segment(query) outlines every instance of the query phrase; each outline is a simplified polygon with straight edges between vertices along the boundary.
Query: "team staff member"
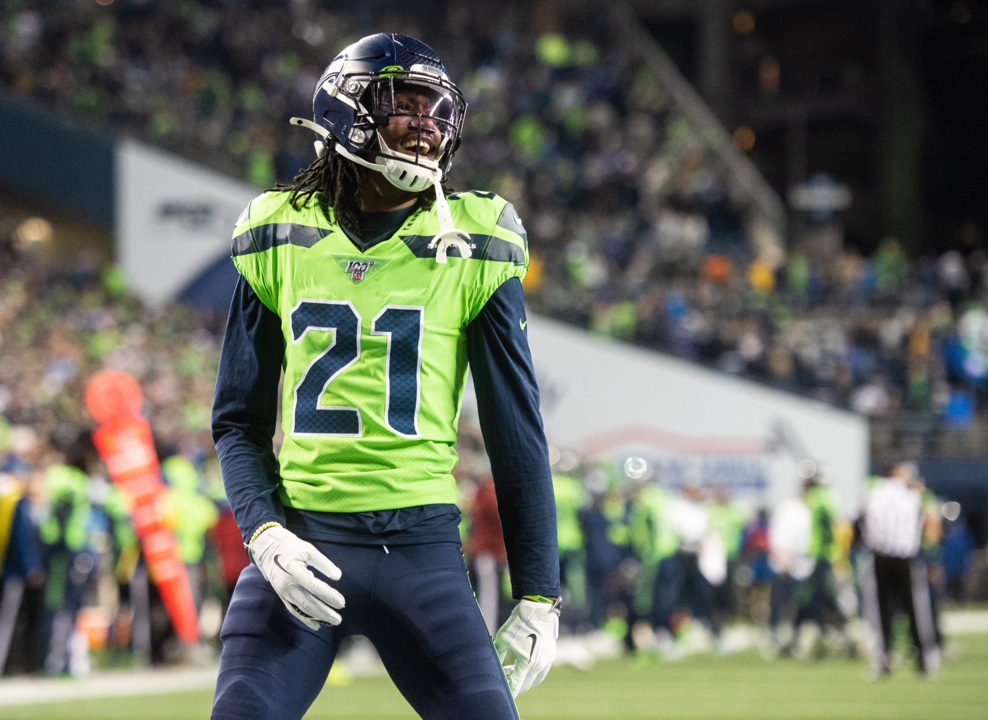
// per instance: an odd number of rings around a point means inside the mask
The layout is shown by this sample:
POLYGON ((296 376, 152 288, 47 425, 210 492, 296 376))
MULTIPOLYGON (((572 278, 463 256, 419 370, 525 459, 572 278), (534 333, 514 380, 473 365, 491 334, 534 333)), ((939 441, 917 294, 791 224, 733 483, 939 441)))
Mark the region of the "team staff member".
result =
POLYGON ((250 202, 234 231, 233 260, 240 274, 229 317, 214 398, 213 433, 228 496, 253 562, 239 578, 222 631, 223 647, 213 718, 301 718, 318 695, 343 639, 356 633, 371 639, 397 687, 422 718, 517 718, 513 697, 542 681, 554 657, 558 623, 559 567, 551 477, 527 335, 521 281, 528 263, 526 233, 512 206, 492 193, 469 192, 446 197, 441 184, 459 142, 466 103, 430 47, 406 36, 378 33, 343 50, 324 71, 314 95, 314 121, 292 119, 319 134, 318 157, 289 187, 267 192, 250 202), (514 596, 519 601, 493 643, 469 584, 460 546, 454 479, 456 425, 469 362, 474 377, 481 424, 493 474, 514 596), (282 370, 282 444, 276 457, 272 448, 282 370))
POLYGON ((917 652, 917 664, 920 672, 931 677, 939 667, 939 649, 936 642, 926 564, 919 551, 924 521, 921 484, 916 481, 914 465, 900 462, 887 477, 880 479, 868 494, 863 515, 863 534, 865 546, 872 552, 872 563, 866 570, 862 579, 863 614, 872 626, 876 640, 872 663, 875 677, 880 678, 890 672, 888 655, 893 637, 893 614, 896 607, 901 607, 908 615, 912 640, 917 652))

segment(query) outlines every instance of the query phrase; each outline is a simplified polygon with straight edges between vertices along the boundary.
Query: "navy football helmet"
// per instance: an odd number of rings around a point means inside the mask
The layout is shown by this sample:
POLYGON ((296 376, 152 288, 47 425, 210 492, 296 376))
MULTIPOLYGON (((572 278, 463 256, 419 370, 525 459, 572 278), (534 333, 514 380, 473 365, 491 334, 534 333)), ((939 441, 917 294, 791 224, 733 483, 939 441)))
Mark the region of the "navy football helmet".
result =
POLYGON ((324 139, 315 145, 320 152, 329 149, 363 166, 381 173, 395 186, 407 191, 416 192, 442 180, 448 171, 459 142, 467 105, 455 84, 450 80, 440 59, 430 47, 418 40, 404 35, 379 33, 365 37, 344 49, 324 70, 313 96, 313 122, 293 117, 291 123, 312 129, 324 139), (442 137, 434 160, 420 154, 410 155, 391 150, 379 134, 379 129, 388 126, 391 117, 405 114, 430 119, 442 137), (404 90, 412 90, 425 103, 412 112, 403 108, 394 98, 404 90))

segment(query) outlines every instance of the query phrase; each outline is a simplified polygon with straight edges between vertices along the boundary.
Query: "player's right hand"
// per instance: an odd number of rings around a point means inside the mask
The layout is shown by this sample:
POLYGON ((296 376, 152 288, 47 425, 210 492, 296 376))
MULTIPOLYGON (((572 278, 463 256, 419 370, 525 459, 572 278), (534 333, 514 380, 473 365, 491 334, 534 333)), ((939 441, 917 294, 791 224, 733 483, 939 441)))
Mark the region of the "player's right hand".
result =
POLYGON ((310 543, 299 538, 284 527, 272 526, 264 530, 254 538, 248 547, 249 555, 284 603, 289 612, 312 630, 318 630, 321 624, 330 625, 339 625, 343 618, 335 611, 344 608, 345 601, 342 595, 330 585, 316 577, 309 568, 314 568, 331 580, 340 580, 341 570, 310 543))

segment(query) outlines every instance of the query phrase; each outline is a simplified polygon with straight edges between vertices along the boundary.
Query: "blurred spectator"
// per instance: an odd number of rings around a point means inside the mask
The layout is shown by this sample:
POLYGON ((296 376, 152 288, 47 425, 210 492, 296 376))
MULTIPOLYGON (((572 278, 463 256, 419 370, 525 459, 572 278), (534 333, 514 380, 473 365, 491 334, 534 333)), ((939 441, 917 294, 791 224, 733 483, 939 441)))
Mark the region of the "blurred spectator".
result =
POLYGON ((822 472, 818 472, 803 482, 803 499, 811 514, 811 530, 808 554, 813 562, 813 568, 806 584, 806 597, 800 605, 796 620, 797 629, 804 622, 812 622, 816 627, 817 635, 813 649, 814 656, 820 658, 826 653, 826 630, 831 629, 840 636, 842 646, 846 646, 845 630, 846 620, 843 612, 837 601, 838 590, 832 564, 839 559, 841 548, 837 538, 837 528, 840 500, 822 472))
MULTIPOLYGON (((620 565, 627 555, 621 545, 615 542, 610 531, 610 522, 606 508, 608 504, 606 494, 598 489, 590 489, 590 502, 580 513, 581 526, 586 545, 585 556, 585 573, 587 584, 588 621, 591 628, 599 630, 605 629, 613 605, 620 595, 620 565)), ((626 617, 621 619, 625 626, 620 633, 621 638, 627 633, 626 617)))
POLYGON ((715 586, 722 584, 726 577, 726 552, 722 541, 716 532, 711 532, 708 508, 704 500, 703 487, 697 482, 689 482, 679 497, 675 498, 670 509, 670 517, 673 527, 679 538, 677 557, 678 568, 676 610, 686 616, 682 619, 673 621, 674 633, 684 631, 693 623, 700 623, 716 638, 720 637, 720 619, 715 611, 715 586))
POLYGON ((46 515, 40 525, 40 535, 45 547, 46 576, 48 580, 45 591, 45 604, 49 619, 46 631, 47 654, 45 660, 45 670, 52 675, 68 674, 84 676, 89 673, 88 642, 77 631, 77 617, 85 602, 90 585, 96 577, 97 562, 95 553, 89 542, 89 527, 91 508, 89 493, 89 475, 79 467, 55 462, 45 470, 44 479, 48 502, 46 515))
POLYGON ((680 569, 678 554, 680 538, 673 520, 674 495, 661 486, 661 478, 652 478, 640 487, 633 497, 631 528, 633 543, 636 553, 641 562, 634 598, 635 616, 647 619, 659 643, 660 649, 668 649, 673 639, 674 630, 672 617, 678 600, 680 569))
POLYGON ((748 512, 732 500, 727 485, 715 485, 712 490, 712 498, 708 509, 710 528, 717 533, 724 548, 725 560, 725 576, 723 582, 715 586, 715 611, 718 616, 718 623, 721 627, 736 615, 736 574, 744 536, 744 529, 748 519, 748 512))
POLYGON ((970 566, 972 554, 975 547, 974 540, 967 524, 965 516, 958 511, 957 515, 946 523, 946 528, 942 543, 942 563, 945 576, 945 586, 946 598, 950 601, 956 603, 967 600, 964 585, 970 566))
POLYGON ((492 637, 506 616, 502 595, 503 575, 507 568, 506 551, 502 535, 493 478, 488 474, 479 480, 470 507, 469 534, 463 550, 470 559, 470 567, 478 602, 492 637))
POLYGON ((553 471, 553 483, 556 505, 558 544, 560 556, 560 577, 565 602, 571 610, 571 617, 567 620, 561 618, 561 622, 574 625, 586 609, 586 583, 584 563, 585 549, 585 541, 580 521, 580 513, 588 501, 587 492, 581 480, 568 473, 562 472, 558 465, 553 471))
POLYGON ((45 578, 37 532, 29 512, 28 502, 24 494, 25 486, 12 475, 0 472, 0 676, 4 675, 4 670, 14 637, 25 586, 41 587, 45 578))
POLYGON ((161 472, 169 487, 167 496, 170 507, 168 515, 173 521, 181 559, 186 566, 196 608, 200 610, 205 596, 207 581, 204 561, 207 534, 217 521, 219 513, 213 501, 201 492, 199 474, 192 462, 182 455, 176 454, 165 458, 161 464, 161 472))
POLYGON ((221 601, 221 615, 225 614, 233 589, 242 570, 250 563, 244 545, 244 541, 228 503, 224 502, 220 508, 217 521, 211 531, 211 542, 215 548, 219 565, 222 594, 221 601))
POLYGON ((113 661, 126 661, 131 652, 143 665, 150 663, 150 639, 147 635, 148 621, 148 607, 140 601, 147 596, 146 586, 147 580, 141 556, 141 548, 130 516, 128 499, 116 485, 103 480, 94 494, 106 523, 106 536, 109 543, 109 549, 106 566, 115 581, 117 592, 117 604, 115 612, 109 621, 108 644, 113 661), (138 584, 144 586, 135 589, 138 584))
POLYGON ((768 543, 769 563, 774 575, 771 588, 768 646, 765 653, 771 657, 779 653, 791 655, 796 648, 798 628, 797 624, 800 588, 813 572, 814 562, 810 554, 812 526, 812 515, 802 496, 783 500, 770 514, 768 529, 768 543))
POLYGON ((769 561, 769 512, 764 507, 757 511, 755 518, 744 529, 740 556, 741 566, 745 569, 739 578, 739 584, 746 588, 745 594, 748 618, 761 626, 768 626, 770 615, 771 584, 774 574, 769 561))

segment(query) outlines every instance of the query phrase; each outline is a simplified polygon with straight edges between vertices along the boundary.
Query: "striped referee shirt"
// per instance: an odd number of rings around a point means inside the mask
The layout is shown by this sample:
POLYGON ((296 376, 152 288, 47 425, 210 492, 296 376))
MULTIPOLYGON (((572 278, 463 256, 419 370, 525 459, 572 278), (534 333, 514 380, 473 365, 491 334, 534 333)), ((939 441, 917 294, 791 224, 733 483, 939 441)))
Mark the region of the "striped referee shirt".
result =
POLYGON ((920 492, 908 486, 905 481, 897 478, 885 478, 874 487, 866 501, 864 521, 864 538, 866 546, 874 552, 883 555, 902 558, 913 558, 919 553, 923 522, 920 492))

